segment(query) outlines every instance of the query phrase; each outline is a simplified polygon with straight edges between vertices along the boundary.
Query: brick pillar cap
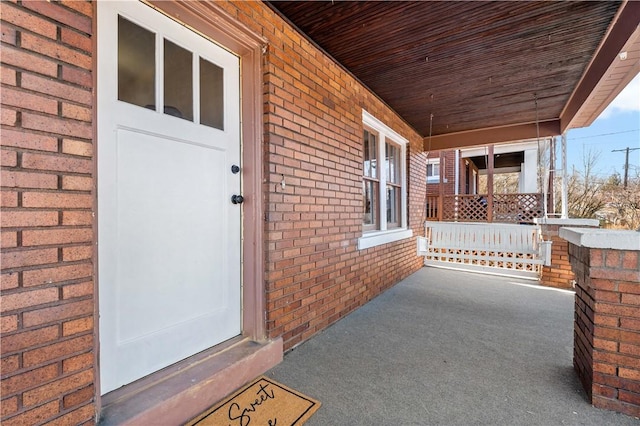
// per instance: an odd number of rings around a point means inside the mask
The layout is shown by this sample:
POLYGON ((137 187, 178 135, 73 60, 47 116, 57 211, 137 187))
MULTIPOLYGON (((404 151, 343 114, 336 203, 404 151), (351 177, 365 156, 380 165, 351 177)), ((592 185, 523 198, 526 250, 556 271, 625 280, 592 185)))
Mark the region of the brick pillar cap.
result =
POLYGON ((575 245, 589 248, 606 249, 623 250, 640 251, 640 232, 636 231, 613 230, 603 229, 581 228, 568 228, 564 227, 559 230, 560 237, 575 245))
POLYGON ((589 219, 571 218, 567 219, 553 218, 534 218, 534 223, 542 225, 549 225, 572 226, 578 226, 599 227, 599 220, 595 219, 589 219))

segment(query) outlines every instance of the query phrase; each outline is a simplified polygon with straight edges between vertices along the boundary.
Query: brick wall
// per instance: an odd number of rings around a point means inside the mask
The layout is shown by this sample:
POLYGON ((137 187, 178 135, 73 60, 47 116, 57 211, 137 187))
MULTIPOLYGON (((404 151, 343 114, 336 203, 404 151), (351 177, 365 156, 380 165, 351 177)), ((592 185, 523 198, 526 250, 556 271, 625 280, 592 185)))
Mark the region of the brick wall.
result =
MULTIPOLYGON (((455 194, 455 150, 448 150, 443 152, 444 160, 444 176, 445 180, 443 183, 443 193, 446 195, 451 195, 455 194)), ((438 195, 440 192, 440 183, 427 183, 427 193, 430 195, 438 195)), ((432 151, 428 153, 428 159, 440 158, 440 151, 432 151)), ((426 171, 425 176, 426 178, 426 171)))
POLYGON ((81 424, 94 418, 94 318, 92 244, 93 173, 92 82, 92 5, 79 1, 57 3, 26 2, 1 2, 2 58, 1 74, 2 80, 2 304, 1 308, 2 354, 2 425, 34 424, 46 419, 53 420, 53 424, 81 424))
POLYGON ((639 251, 630 251, 606 249, 597 249, 569 244, 570 261, 576 276, 575 332, 574 337, 574 366, 582 383, 594 406, 617 411, 634 416, 640 416, 640 274, 639 251))
POLYGON ((546 286, 558 288, 564 288, 568 289, 573 287, 573 283, 575 276, 571 269, 568 253, 568 242, 558 236, 560 225, 542 225, 542 236, 545 241, 552 241, 551 250, 551 265, 542 267, 540 283, 546 286))
POLYGON ((551 265, 542 267, 540 279, 540 284, 546 286, 557 288, 572 289, 575 278, 569 259, 568 246, 569 242, 559 236, 559 231, 562 226, 598 228, 598 223, 596 220, 582 219, 549 219, 541 218, 534 221, 538 224, 540 224, 542 237, 546 241, 552 241, 551 250, 551 265))
MULTIPOLYGON (((32 424, 47 421, 64 425, 95 422, 96 379, 94 341, 96 323, 93 276, 94 149, 92 4, 81 1, 39 2, 2 2, 2 309, 2 424, 32 424)), ((291 348, 341 318, 422 266, 413 238, 360 251, 355 244, 362 233, 362 112, 363 108, 410 141, 407 151, 410 226, 416 235, 422 233, 427 171, 421 137, 364 87, 281 20, 266 5, 256 2, 223 2, 222 7, 241 22, 270 41, 264 60, 265 243, 268 335, 284 337, 286 348, 291 348), (284 174, 286 189, 279 186, 284 174)))
POLYGON ((595 303, 593 297, 595 290, 588 285, 588 277, 589 253, 588 249, 572 245, 570 249, 571 251, 571 262, 574 274, 579 278, 576 283, 575 290, 574 347, 574 367, 590 399, 591 396, 591 384, 593 380, 593 346, 594 312, 595 303))
POLYGON ((414 238, 361 251, 357 250, 357 240, 362 234, 363 203, 362 190, 362 108, 408 139, 409 223, 415 234, 422 233, 426 168, 421 137, 357 81, 279 18, 266 5, 256 2, 225 3, 225 9, 243 23, 268 39, 264 78, 265 156, 266 235, 267 325, 270 336, 283 336, 285 349, 289 349, 346 315, 421 267, 421 258, 417 257, 414 238), (284 191, 280 186, 283 176, 286 183, 284 191))

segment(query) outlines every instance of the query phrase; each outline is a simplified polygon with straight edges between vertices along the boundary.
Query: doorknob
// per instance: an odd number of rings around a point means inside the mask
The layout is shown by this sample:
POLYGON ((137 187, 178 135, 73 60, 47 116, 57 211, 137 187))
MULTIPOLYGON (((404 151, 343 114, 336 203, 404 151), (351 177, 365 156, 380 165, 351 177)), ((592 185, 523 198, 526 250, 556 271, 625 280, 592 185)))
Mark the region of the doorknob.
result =
POLYGON ((231 170, 233 174, 237 174, 240 170, 240 167, 237 165, 232 165, 231 168, 231 170))
POLYGON ((232 195, 231 200, 232 203, 235 204, 242 204, 244 201, 244 197, 241 195, 232 195))

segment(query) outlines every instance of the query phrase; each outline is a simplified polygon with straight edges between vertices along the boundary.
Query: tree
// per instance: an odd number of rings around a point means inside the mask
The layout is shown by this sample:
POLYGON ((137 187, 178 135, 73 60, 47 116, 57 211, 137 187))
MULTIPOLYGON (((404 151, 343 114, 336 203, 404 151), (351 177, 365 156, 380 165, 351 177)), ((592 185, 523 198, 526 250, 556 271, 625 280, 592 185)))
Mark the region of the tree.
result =
MULTIPOLYGON (((599 156, 599 152, 588 151, 583 158, 583 168, 579 170, 573 169, 568 180, 568 209, 569 217, 576 218, 597 218, 604 222, 602 226, 626 229, 640 229, 640 169, 635 169, 635 174, 629 176, 626 190, 619 173, 614 173, 607 177, 599 177, 595 169, 599 156)), ((559 204, 555 208, 559 210, 559 204)))
MULTIPOLYGON (((569 217, 578 218, 595 218, 596 213, 605 206, 605 202, 602 196, 601 191, 605 182, 596 176, 595 169, 600 153, 599 152, 587 151, 583 157, 583 168, 580 172, 574 168, 567 182, 568 195, 567 204, 569 217)), ((560 212, 559 205, 555 209, 560 212)))
POLYGON ((636 170, 635 176, 628 175, 628 182, 626 190, 618 176, 617 182, 614 180, 607 188, 606 192, 608 200, 606 208, 604 210, 606 214, 605 218, 611 227, 640 230, 640 171, 636 170))
MULTIPOLYGON (((494 181, 493 190, 494 194, 511 194, 518 193, 519 185, 519 173, 515 172, 516 173, 498 173, 494 174, 494 181)), ((487 175, 481 175, 479 181, 479 193, 485 194, 488 193, 487 184, 487 175)))
POLYGON ((622 184, 622 180, 620 174, 616 172, 615 172, 607 179, 606 184, 606 186, 609 187, 614 188, 619 186, 622 184))

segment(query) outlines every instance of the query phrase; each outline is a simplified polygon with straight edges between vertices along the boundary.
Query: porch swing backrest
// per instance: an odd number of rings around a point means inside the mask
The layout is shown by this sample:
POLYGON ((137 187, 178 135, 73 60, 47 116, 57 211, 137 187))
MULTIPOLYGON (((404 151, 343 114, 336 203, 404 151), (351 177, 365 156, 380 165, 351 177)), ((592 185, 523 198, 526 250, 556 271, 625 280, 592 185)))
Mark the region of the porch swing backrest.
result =
POLYGON ((536 226, 505 224, 429 222, 427 226, 428 247, 434 249, 457 250, 470 250, 492 252, 501 252, 538 255, 538 230, 536 226))

